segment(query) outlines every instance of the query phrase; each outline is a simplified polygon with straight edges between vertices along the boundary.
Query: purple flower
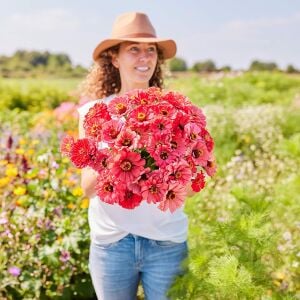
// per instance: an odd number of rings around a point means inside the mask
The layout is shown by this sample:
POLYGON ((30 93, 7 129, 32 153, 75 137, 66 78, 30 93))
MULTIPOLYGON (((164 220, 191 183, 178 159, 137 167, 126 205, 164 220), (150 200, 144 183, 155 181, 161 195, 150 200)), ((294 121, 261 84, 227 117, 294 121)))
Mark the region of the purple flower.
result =
POLYGON ((7 218, 0 218, 0 225, 5 224, 8 222, 7 218))
POLYGON ((9 267, 8 271, 12 276, 17 277, 21 274, 21 272, 20 268, 19 268, 15 266, 11 266, 13 267, 9 267))
POLYGON ((70 253, 66 250, 62 250, 61 253, 60 257, 60 261, 65 262, 67 262, 70 258, 70 253))

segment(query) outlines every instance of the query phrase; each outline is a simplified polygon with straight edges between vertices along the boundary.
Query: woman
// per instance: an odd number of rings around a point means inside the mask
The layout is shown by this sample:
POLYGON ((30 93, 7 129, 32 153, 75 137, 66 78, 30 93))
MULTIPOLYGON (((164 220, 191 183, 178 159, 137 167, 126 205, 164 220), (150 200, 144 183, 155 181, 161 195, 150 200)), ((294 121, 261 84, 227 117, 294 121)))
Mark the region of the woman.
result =
MULTIPOLYGON (((82 188, 85 194, 90 197, 89 216, 89 221, 91 232, 91 243, 89 265, 93 284, 99 299, 110 300, 119 299, 124 300, 136 298, 138 283, 142 283, 146 299, 154 300, 167 299, 166 294, 175 276, 182 272, 181 267, 182 260, 187 256, 187 219, 182 209, 179 209, 173 213, 160 211, 154 204, 149 204, 144 200, 140 206, 132 210, 125 209, 120 206, 107 204, 100 200, 95 194, 96 174, 92 169, 87 168, 82 171, 82 188)), ((103 41, 94 50, 93 57, 96 63, 87 78, 83 86, 84 94, 97 100, 89 102, 79 108, 79 136, 84 137, 83 122, 84 116, 93 105, 100 101, 108 103, 117 95, 121 95, 133 89, 145 89, 151 86, 162 87, 162 78, 161 65, 164 59, 172 58, 176 52, 176 45, 174 40, 157 38, 155 31, 147 16, 142 13, 126 13, 117 18, 114 24, 111 38, 103 41)), ((105 147, 104 143, 99 146, 105 147)))

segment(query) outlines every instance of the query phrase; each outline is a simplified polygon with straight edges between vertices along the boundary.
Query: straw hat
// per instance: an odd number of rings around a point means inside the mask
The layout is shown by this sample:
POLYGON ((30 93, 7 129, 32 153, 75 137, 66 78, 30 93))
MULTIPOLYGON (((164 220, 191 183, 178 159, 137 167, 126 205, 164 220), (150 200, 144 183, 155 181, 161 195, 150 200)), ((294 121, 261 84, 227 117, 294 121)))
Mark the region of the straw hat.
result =
POLYGON ((93 59, 97 60, 101 52, 124 41, 140 42, 151 43, 156 43, 163 53, 164 58, 167 59, 175 56, 176 52, 176 44, 174 40, 170 39, 165 39, 157 38, 155 30, 146 14, 137 12, 129 12, 121 15, 115 20, 110 38, 104 40, 99 43, 93 52, 93 59))

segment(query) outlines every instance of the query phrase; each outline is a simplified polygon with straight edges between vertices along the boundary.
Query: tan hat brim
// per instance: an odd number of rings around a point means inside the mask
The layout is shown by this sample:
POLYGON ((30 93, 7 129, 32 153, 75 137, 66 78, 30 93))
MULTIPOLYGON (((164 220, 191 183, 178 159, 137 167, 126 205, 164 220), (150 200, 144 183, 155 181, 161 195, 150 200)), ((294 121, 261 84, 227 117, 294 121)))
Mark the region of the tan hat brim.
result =
POLYGON ((125 41, 129 41, 141 43, 156 43, 163 53, 164 59, 168 59, 174 57, 176 53, 177 49, 175 41, 170 39, 148 38, 120 38, 118 39, 106 39, 99 43, 93 52, 93 59, 96 61, 99 57, 100 53, 105 50, 120 43, 125 41))

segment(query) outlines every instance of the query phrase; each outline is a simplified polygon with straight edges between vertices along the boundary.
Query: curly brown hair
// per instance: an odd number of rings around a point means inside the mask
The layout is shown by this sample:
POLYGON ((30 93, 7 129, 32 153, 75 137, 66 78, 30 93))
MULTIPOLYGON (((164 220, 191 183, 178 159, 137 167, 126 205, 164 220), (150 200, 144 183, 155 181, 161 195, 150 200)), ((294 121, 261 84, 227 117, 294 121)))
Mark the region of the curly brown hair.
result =
MULTIPOLYGON (((93 64, 88 73, 84 81, 80 84, 79 88, 79 92, 82 97, 87 98, 91 100, 100 99, 111 95, 119 92, 121 88, 121 81, 119 71, 112 63, 113 56, 117 54, 121 45, 119 44, 102 52, 99 57, 97 61, 93 64)), ((162 68, 164 61, 163 53, 157 46, 158 57, 157 64, 154 72, 149 82, 149 86, 153 86, 161 88, 163 87, 163 73, 162 68)))

